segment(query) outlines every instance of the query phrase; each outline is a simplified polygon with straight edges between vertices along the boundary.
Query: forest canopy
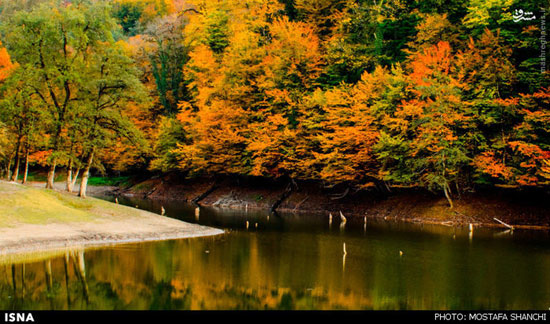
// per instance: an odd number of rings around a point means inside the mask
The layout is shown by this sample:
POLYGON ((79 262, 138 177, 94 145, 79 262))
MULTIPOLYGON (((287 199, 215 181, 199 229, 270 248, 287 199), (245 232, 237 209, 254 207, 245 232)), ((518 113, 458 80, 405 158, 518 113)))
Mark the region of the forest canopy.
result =
POLYGON ((362 189, 371 187, 418 186, 444 193, 451 203, 452 195, 478 185, 547 186, 550 182, 550 75, 546 68, 545 17, 550 10, 547 1, 491 0, 417 0, 413 1, 337 0, 127 0, 102 1, 0 0, 0 159, 5 177, 17 180, 21 165, 38 165, 49 168, 49 187, 53 185, 56 167, 68 169, 68 189, 81 169, 84 182, 91 170, 134 172, 147 169, 156 172, 179 171, 189 176, 232 175, 314 180, 362 189), (518 20, 515 13, 518 9, 533 16, 518 20))

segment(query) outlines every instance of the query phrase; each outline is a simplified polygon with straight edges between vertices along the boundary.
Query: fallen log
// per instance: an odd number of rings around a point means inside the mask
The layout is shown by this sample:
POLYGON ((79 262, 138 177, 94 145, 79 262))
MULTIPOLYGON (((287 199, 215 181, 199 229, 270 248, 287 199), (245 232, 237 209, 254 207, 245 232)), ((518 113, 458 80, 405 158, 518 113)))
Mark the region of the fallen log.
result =
POLYGON ((290 196, 293 191, 293 187, 291 183, 289 183, 289 184, 285 190, 279 198, 271 207, 270 210, 272 213, 276 213, 276 209, 290 196))
POLYGON ((217 182, 214 182, 211 186, 211 187, 201 194, 193 199, 192 198, 192 203, 193 203, 198 206, 200 206, 199 202, 205 198, 218 188, 217 182))
POLYGON ((512 230, 514 229, 514 227, 508 224, 507 224, 500 220, 496 218, 492 218, 496 221, 503 225, 512 230))

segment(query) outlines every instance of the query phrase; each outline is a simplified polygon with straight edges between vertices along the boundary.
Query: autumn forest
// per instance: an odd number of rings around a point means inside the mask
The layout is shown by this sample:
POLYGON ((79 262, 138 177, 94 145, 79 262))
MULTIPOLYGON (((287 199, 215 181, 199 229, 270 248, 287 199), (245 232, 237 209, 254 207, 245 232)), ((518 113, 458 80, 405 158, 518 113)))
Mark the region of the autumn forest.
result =
POLYGON ((80 196, 85 196, 89 173, 180 172, 189 176, 231 175, 318 181, 328 184, 345 184, 356 189, 400 186, 425 188, 446 197, 452 207, 453 196, 476 186, 532 187, 550 185, 550 75, 547 69, 546 16, 550 8, 545 0, 413 0, 110 0, 0 0, 0 163, 3 177, 25 182, 29 167, 48 170, 48 187, 53 187, 56 170, 67 170, 67 187, 81 174, 80 196), (536 19, 517 19, 519 9, 532 14, 536 19))

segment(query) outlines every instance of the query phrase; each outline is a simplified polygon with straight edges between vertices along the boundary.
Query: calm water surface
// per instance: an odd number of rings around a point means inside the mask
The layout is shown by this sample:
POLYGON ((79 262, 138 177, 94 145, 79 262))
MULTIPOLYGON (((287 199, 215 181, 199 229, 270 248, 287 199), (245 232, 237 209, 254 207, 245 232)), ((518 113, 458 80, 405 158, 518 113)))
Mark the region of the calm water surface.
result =
MULTIPOLYGON (((194 207, 179 203, 163 202, 168 216, 230 230, 227 234, 218 237, 120 245, 97 249, 63 251, 46 255, 28 255, 0 259, 0 309, 99 309, 103 310, 122 309, 142 310, 159 309, 203 310, 226 309, 536 309, 547 310, 550 306, 550 238, 547 232, 516 231, 512 234, 499 230, 477 229, 471 239, 466 228, 418 225, 379 221, 367 224, 348 222, 345 229, 340 229, 337 221, 329 227, 327 216, 285 214, 267 217, 267 212, 249 211, 231 211, 202 208, 197 219, 194 207), (344 242, 347 254, 343 253, 344 242)), ((158 212, 162 203, 144 200, 119 199, 121 203, 158 212)))

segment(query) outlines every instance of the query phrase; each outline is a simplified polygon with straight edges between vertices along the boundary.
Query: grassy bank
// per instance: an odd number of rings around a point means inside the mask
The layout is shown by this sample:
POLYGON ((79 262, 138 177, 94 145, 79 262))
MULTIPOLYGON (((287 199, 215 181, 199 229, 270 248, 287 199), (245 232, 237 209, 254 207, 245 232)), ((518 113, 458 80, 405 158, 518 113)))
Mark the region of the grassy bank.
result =
POLYGON ((134 211, 122 207, 102 200, 92 198, 86 199, 81 199, 75 196, 51 190, 44 190, 22 185, 5 182, 0 182, 0 210, 2 210, 2 216, 0 219, 0 227, 10 227, 22 224, 35 224, 64 223, 90 221, 98 221, 106 217, 113 218, 124 218, 132 216, 134 211))
POLYGON ((133 242, 191 237, 222 234, 222 231, 203 226, 186 223, 141 210, 124 206, 93 198, 82 199, 70 194, 49 190, 0 181, 0 254, 6 253, 39 250, 46 250, 76 246, 84 246, 110 244, 121 242, 133 242))

